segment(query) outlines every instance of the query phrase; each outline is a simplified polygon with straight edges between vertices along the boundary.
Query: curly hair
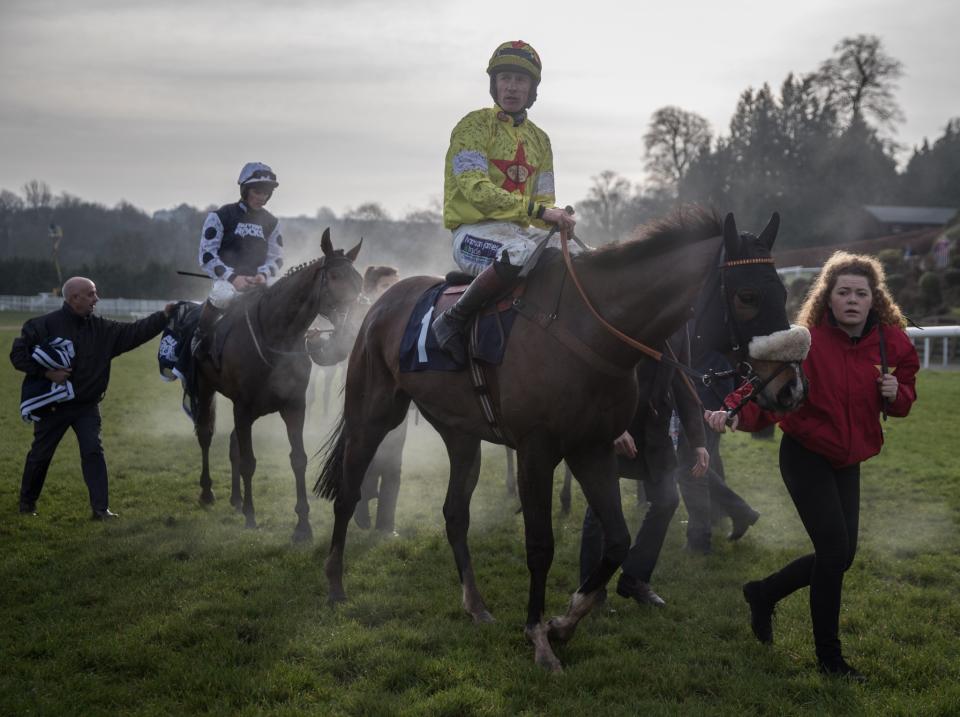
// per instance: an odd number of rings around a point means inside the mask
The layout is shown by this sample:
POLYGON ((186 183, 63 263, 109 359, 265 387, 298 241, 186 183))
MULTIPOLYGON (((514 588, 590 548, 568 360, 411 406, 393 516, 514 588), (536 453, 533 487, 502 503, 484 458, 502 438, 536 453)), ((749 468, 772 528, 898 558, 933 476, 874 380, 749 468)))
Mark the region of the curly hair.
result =
POLYGON ((885 271, 879 261, 872 256, 836 251, 824 265, 809 289, 797 317, 797 323, 811 329, 821 322, 829 304, 830 295, 839 275, 850 275, 861 276, 867 279, 872 295, 872 309, 877 315, 880 322, 885 325, 905 327, 907 322, 899 307, 893 299, 886 285, 885 271))

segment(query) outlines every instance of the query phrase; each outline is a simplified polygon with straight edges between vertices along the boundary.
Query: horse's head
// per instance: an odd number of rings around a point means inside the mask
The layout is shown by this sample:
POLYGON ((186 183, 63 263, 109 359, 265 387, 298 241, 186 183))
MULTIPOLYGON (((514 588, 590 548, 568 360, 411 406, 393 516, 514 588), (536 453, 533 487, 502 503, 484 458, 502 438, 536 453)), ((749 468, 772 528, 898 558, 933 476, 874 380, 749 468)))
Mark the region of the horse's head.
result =
POLYGON ((786 313, 786 290, 775 269, 771 251, 779 226, 779 215, 775 212, 759 236, 737 230, 734 217, 731 213, 726 216, 723 227, 723 253, 719 271, 719 280, 723 301, 719 304, 711 302, 724 316, 698 316, 698 329, 726 332, 727 337, 715 336, 713 345, 734 356, 739 363, 741 375, 753 383, 756 400, 762 408, 782 412, 797 409, 807 393, 800 365, 810 347, 810 335, 806 328, 790 325, 786 313))
POLYGON ((314 282, 315 300, 318 308, 316 313, 328 320, 333 326, 332 331, 315 333, 308 340, 308 351, 312 359, 320 365, 333 365, 345 359, 356 336, 358 325, 357 317, 362 313, 359 309, 358 300, 362 286, 362 278, 353 265, 362 245, 362 240, 348 252, 333 249, 328 227, 324 232, 321 241, 321 248, 324 256, 320 261, 321 279, 314 282))
POLYGON ((333 248, 328 227, 324 232, 321 241, 322 257, 290 269, 285 276, 267 290, 261 305, 263 309, 260 319, 265 332, 272 333, 276 341, 287 335, 293 337, 300 336, 319 314, 333 323, 335 333, 345 325, 352 306, 356 303, 362 284, 362 278, 353 265, 363 241, 347 252, 333 248))

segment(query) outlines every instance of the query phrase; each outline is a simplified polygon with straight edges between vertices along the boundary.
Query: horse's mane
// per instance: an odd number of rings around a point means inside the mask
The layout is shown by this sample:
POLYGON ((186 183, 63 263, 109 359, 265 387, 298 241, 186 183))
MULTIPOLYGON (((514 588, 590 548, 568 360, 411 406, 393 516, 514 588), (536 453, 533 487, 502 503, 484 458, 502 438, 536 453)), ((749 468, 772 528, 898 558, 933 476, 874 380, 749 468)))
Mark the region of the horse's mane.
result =
POLYGON ((594 251, 577 255, 574 260, 599 268, 622 265, 626 261, 635 261, 656 256, 670 250, 710 238, 722 235, 723 227, 721 219, 715 210, 693 205, 687 205, 679 208, 665 217, 644 224, 635 229, 631 238, 623 242, 612 242, 594 251))

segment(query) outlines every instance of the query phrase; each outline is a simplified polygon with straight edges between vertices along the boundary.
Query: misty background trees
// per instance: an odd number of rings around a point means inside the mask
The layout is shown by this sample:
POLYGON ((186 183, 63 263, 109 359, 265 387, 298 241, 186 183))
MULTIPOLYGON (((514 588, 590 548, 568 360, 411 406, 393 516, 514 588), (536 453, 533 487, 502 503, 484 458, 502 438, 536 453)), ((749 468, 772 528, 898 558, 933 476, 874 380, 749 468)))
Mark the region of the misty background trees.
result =
MULTIPOLYGON (((904 65, 887 54, 877 36, 860 35, 838 41, 832 55, 806 74, 789 74, 775 90, 768 84, 741 92, 725 133, 715 132, 694 110, 671 106, 656 109, 632 150, 645 157, 646 182, 636 185, 612 168, 599 168, 587 195, 574 203, 579 216, 578 235, 592 245, 628 238, 638 224, 663 215, 681 203, 692 202, 735 212, 742 228, 761 228, 774 210, 783 216, 777 250, 845 243, 860 238, 863 205, 960 206, 960 118, 946 118, 942 135, 915 148, 902 169, 897 169, 895 131, 904 114, 894 95, 904 65)), ((59 286, 55 258, 65 276, 80 274, 94 276, 104 296, 139 298, 201 298, 208 287, 205 280, 177 275, 177 270, 196 271, 199 234, 208 208, 182 205, 150 215, 124 201, 111 209, 65 193, 56 195, 44 181, 33 178, 16 191, 0 189, 0 293, 29 295, 59 286)), ((288 266, 317 257, 321 232, 329 225, 336 247, 348 248, 364 238, 361 264, 393 264, 404 273, 443 273, 452 268, 449 233, 442 227, 439 203, 394 219, 375 199, 338 213, 321 206, 313 217, 281 217, 288 266)))
POLYGON ((761 227, 774 210, 784 216, 777 249, 844 243, 857 238, 864 205, 906 205, 956 207, 960 204, 960 118, 945 118, 944 135, 915 149, 902 172, 897 169, 896 152, 901 149, 891 137, 904 115, 894 96, 904 65, 886 53, 878 36, 860 35, 838 41, 833 55, 807 74, 789 74, 775 91, 769 84, 744 90, 738 100, 726 134, 713 134, 708 122, 691 110, 669 106, 654 111, 643 138, 648 178, 646 185, 633 185, 609 167, 596 175, 586 201, 577 204, 583 226, 580 234, 591 237, 595 243, 624 238, 635 225, 666 213, 679 202, 696 202, 735 212, 743 227, 761 227))

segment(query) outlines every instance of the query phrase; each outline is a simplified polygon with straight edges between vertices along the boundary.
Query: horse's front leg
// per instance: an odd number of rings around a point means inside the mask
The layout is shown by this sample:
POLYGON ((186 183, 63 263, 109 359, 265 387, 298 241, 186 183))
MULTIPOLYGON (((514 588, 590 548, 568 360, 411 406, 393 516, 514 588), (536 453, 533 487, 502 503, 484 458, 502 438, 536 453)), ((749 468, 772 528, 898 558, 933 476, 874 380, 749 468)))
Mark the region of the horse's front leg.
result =
POLYGON ((243 495, 242 510, 246 520, 244 526, 251 529, 257 527, 252 496, 252 478, 256 468, 256 460, 253 452, 252 441, 252 428, 253 418, 237 401, 234 405, 234 416, 238 453, 238 468, 243 481, 243 495))
POLYGON ((566 614, 551 619, 549 623, 549 637, 564 643, 572 637, 579 621, 592 610, 599 601, 601 591, 625 559, 629 549, 630 537, 622 511, 619 483, 616 474, 616 461, 612 446, 600 446, 568 456, 567 462, 579 482, 590 507, 603 529, 603 553, 599 564, 592 569, 582 584, 572 596, 566 614))
POLYGON ((555 444, 547 435, 533 440, 529 435, 517 449, 518 477, 518 488, 524 520, 526 555, 530 578, 527 619, 524 633, 535 648, 535 663, 550 671, 559 672, 563 667, 551 648, 549 638, 549 629, 543 622, 546 582, 554 554, 554 539, 552 529, 552 513, 553 471, 560 459, 551 446, 555 444))
POLYGON ((202 466, 201 470, 200 483, 201 490, 199 500, 202 505, 212 505, 215 501, 209 467, 209 451, 214 431, 215 419, 215 393, 201 380, 199 389, 198 404, 198 410, 196 418, 195 429, 201 451, 202 466))
POLYGON ((467 540, 470 518, 470 502, 479 477, 480 463, 480 440, 460 433, 447 432, 442 434, 450 460, 450 473, 446 497, 443 508, 448 541, 452 549, 462 588, 462 605, 475 623, 489 623, 494 621, 478 589, 467 540))
POLYGON ((285 424, 290 445, 290 462, 294 474, 297 500, 295 510, 298 516, 298 521, 293 534, 293 542, 311 541, 313 536, 309 520, 310 507, 307 498, 305 483, 305 471, 307 463, 307 458, 303 444, 303 431, 305 412, 305 406, 302 402, 293 406, 289 406, 279 411, 285 424))

